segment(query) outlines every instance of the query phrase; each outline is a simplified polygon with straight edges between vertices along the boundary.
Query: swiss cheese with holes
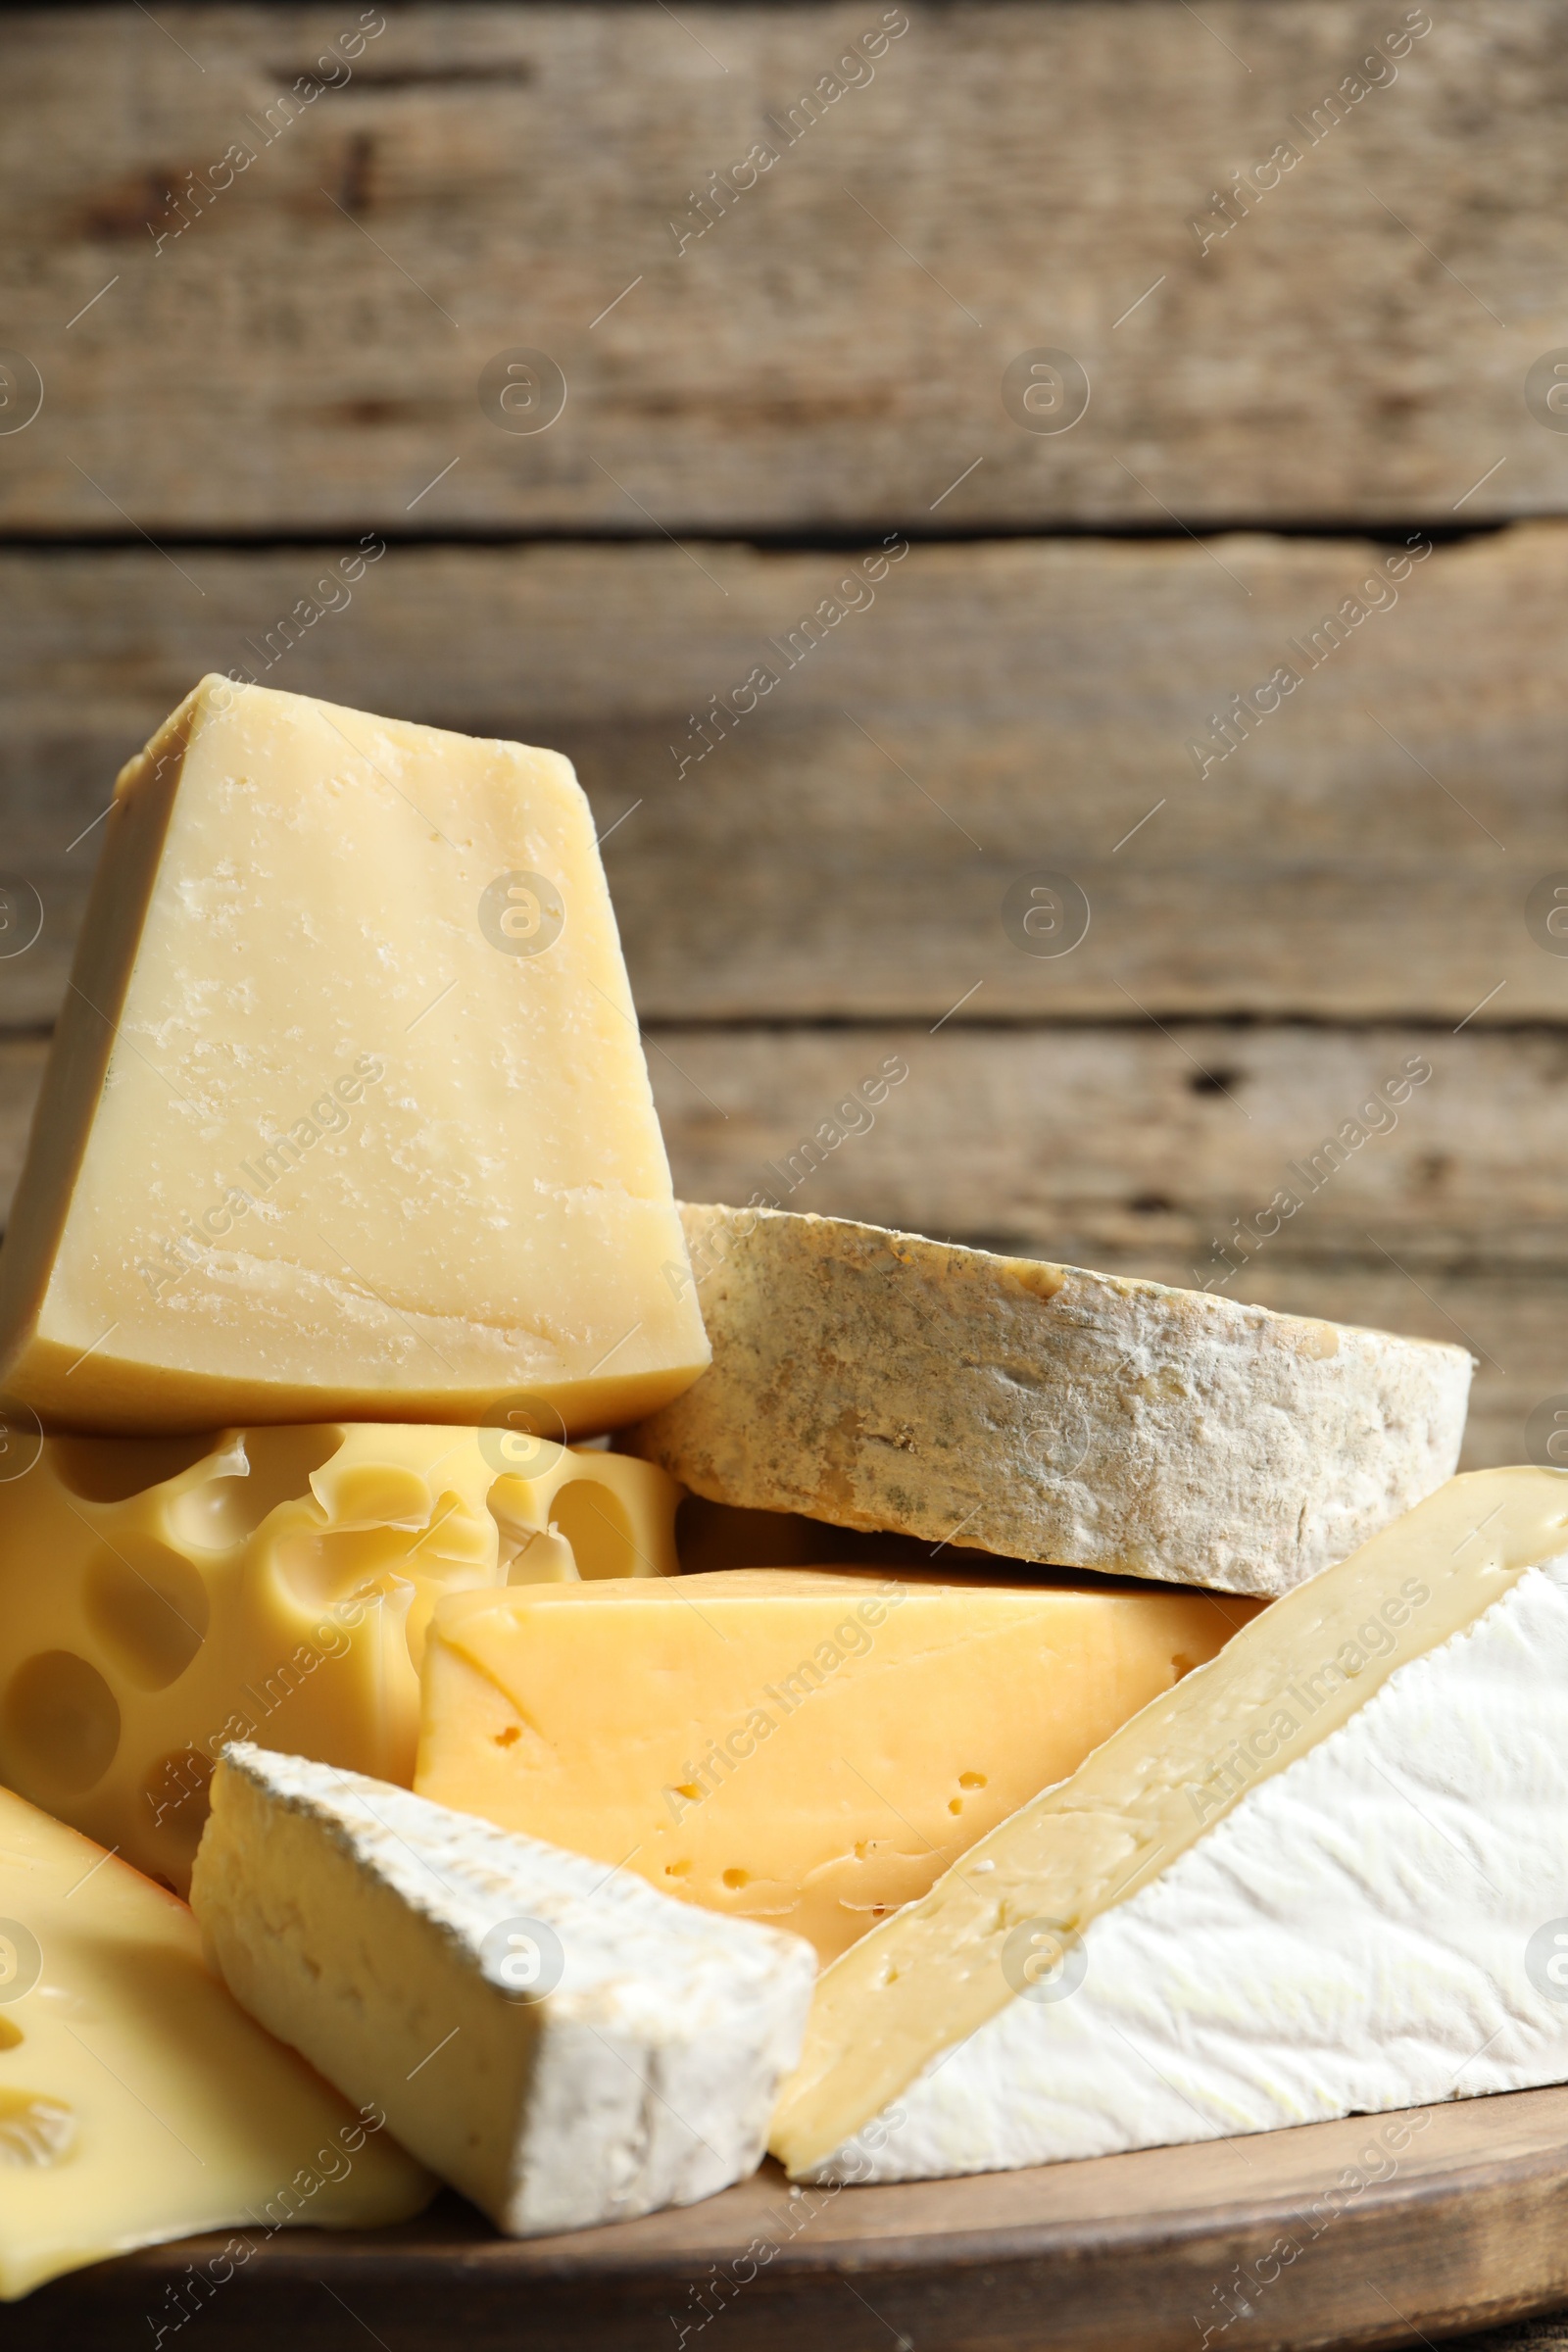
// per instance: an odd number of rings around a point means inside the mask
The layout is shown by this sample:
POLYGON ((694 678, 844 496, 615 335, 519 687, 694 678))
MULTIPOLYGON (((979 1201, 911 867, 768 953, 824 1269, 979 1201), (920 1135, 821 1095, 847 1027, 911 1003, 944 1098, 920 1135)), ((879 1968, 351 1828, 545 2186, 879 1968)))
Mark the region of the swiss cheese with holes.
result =
POLYGON ((417 1668, 430 1610, 441 1593, 518 1581, 672 1574, 678 1489, 661 1470, 594 1448, 573 1449, 511 1431, 377 1424, 243 1429, 193 1439, 49 1438, 29 1470, 0 1485, 0 1780, 183 1892, 206 1815, 208 1782, 224 1740, 245 1739, 405 1783, 413 1777, 418 1714, 417 1668))

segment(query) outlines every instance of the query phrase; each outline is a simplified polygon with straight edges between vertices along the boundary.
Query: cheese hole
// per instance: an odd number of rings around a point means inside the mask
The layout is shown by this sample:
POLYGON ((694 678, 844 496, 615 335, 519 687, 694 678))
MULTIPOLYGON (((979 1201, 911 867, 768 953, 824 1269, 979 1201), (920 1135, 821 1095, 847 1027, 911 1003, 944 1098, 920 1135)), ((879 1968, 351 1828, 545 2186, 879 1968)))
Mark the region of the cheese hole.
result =
POLYGON ((960 1815, 962 1810, 962 1798, 955 1797, 949 1800, 948 1809, 952 1815, 960 1815))
POLYGON ((569 1543, 581 1578, 624 1578, 646 1573, 646 1565, 639 1557, 628 1513, 620 1499, 609 1487, 584 1479, 576 1479, 559 1489, 549 1504, 550 1517, 569 1543))
POLYGON ((181 1474, 214 1450, 215 1440, 210 1436, 153 1439, 51 1439, 46 1449, 60 1483, 80 1499, 101 1503, 121 1502, 181 1474))
POLYGON ((313 1612, 352 1594, 363 1599, 401 1581, 406 1592, 413 1590, 409 1579, 398 1579, 402 1553, 412 1547, 415 1539, 404 1534, 400 1548, 397 1538, 380 1529, 341 1533, 299 1531, 277 1539, 271 1554, 278 1576, 290 1594, 313 1612))
POLYGON ((961 1788, 979 1788, 987 1786, 987 1776, 981 1773, 971 1771, 960 1774, 958 1784, 961 1788))
POLYGON ((121 1710, 109 1684, 97 1669, 74 1653, 54 1649, 29 1658, 12 1678, 0 1707, 0 1776, 26 1796, 40 1782, 49 1791, 79 1792, 93 1786, 108 1768, 120 1743, 121 1710))
POLYGON ((690 1874, 693 1865, 689 1859, 682 1859, 665 1864, 665 1875, 671 1877, 683 1877, 690 1874))
POLYGON ((178 1892, 188 1884, 190 1870, 210 1810, 210 1786, 215 1761, 189 1746, 164 1754, 149 1768, 142 1785, 143 1821, 152 1821, 152 1837, 171 1871, 171 1882, 178 1892))
POLYGON ((510 1748, 517 1742, 521 1736, 520 1728, 514 1725, 508 1727, 495 1737, 494 1743, 503 1748, 510 1748))
POLYGON ((722 1883, 728 1889, 741 1889, 750 1883, 750 1874, 744 1869, 732 1867, 725 1870, 722 1875, 722 1883))
POLYGON ((45 2170, 66 2161, 74 2150, 77 2133, 76 2119, 70 2105, 59 2100, 20 2089, 0 2091, 0 2167, 22 2170, 45 2170))
POLYGON ((8 2019, 0 2014, 0 2054, 20 2046, 24 2038, 22 2032, 8 2019))
POLYGON ((205 1582, 189 1562, 155 1541, 128 1537, 114 1549, 100 1551, 87 1570, 82 1592, 88 1626, 128 1679, 140 1689, 159 1691, 174 1682, 186 1669, 203 1644, 209 1625, 210 1601, 205 1582))
POLYGON ((333 1457, 344 1442, 342 1429, 330 1425, 301 1428, 248 1429, 241 1439, 248 1474, 214 1477, 191 1488, 175 1499, 171 1510, 171 1524, 179 1539, 210 1548, 225 1547, 250 1538, 280 1503, 310 1496, 310 1477, 333 1457))

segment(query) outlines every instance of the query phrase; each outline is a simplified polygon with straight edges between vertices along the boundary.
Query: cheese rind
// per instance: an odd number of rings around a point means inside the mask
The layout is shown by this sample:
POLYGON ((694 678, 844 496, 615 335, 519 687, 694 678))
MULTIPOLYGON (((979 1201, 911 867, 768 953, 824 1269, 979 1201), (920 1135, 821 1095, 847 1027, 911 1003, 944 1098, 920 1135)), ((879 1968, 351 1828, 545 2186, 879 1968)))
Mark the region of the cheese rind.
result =
POLYGON ((443 1808, 380 1783, 240 1743, 220 1766, 193 1883, 193 1903, 224 1979, 242 2003, 356 2099, 377 2101, 400 2137, 512 2235, 529 2235, 625 2218, 710 2195, 756 2167, 778 2083, 797 2052, 815 1969, 808 1945, 746 1921, 721 1921, 655 1893, 641 1880, 443 1808))
POLYGON ((228 2271, 249 2259, 253 2244, 288 2221, 369 2228, 407 2218, 422 2208, 435 2184, 392 2140, 374 2110, 358 2115, 293 2054, 262 2032, 203 1967, 199 1931, 183 1904, 74 1832, 0 1788, 0 2300, 19 2297, 52 2277, 138 2246, 232 2225, 243 2234, 228 2271))
POLYGON ((1568 1667, 1568 1474, 1516 1468, 1457 1478, 1349 1559, 1277 1603, 1223 1651, 974 1849, 923 1900, 868 1936, 822 1978, 802 2065, 781 2099, 771 2144, 798 2177, 897 2179, 1031 2164, 1568 2079, 1568 2012, 1530 1984, 1529 1938, 1568 1910, 1568 1877, 1552 1828, 1568 1799, 1568 1743, 1560 1698, 1568 1667), (1033 1936, 1053 1973, 1044 1994, 1029 1980, 1033 1936), (1489 2032, 1504 2025, 1493 2058, 1481 2059, 1489 2032))
POLYGON ((368 1424, 232 1430, 183 1441, 49 1438, 24 1475, 0 1482, 0 1779, 182 1892, 207 1812, 207 1780, 226 1739, 252 1738, 388 1779, 412 1780, 418 1721, 418 1664, 431 1606, 446 1592, 553 1578, 673 1574, 677 1486, 652 1464, 490 1430, 368 1424))
POLYGON ((126 1433, 334 1418, 474 1423, 525 1393, 555 1437, 605 1429, 668 1398, 698 1373, 709 1354, 695 1301, 676 1280, 685 1251, 590 812, 567 760, 549 751, 466 738, 209 676, 121 775, 0 1266, 0 1391, 56 1426, 126 1433))
POLYGON ((871 1573, 738 1569, 637 1584, 611 1582, 453 1594, 438 1602, 425 1651, 417 1790, 435 1800, 639 1873, 663 1891, 729 1916, 760 1918, 807 1936, 830 1960, 890 1911, 925 1892, 944 1868, 1046 1784, 1061 1779, 1147 1700, 1216 1652, 1260 1604, 1200 1593, 1131 1590, 1086 1579, 1011 1585, 911 1572, 871 1573))
POLYGON ((714 1356, 710 1369, 681 1396, 628 1433, 624 1444, 712 1500, 974 1545, 991 1553, 1264 1595, 1281 1592, 1348 1552, 1448 1477, 1457 1461, 1472 1367, 1464 1349, 1293 1317, 1150 1283, 998 1255, 845 1221, 765 1210, 685 1204, 682 1212, 714 1356))

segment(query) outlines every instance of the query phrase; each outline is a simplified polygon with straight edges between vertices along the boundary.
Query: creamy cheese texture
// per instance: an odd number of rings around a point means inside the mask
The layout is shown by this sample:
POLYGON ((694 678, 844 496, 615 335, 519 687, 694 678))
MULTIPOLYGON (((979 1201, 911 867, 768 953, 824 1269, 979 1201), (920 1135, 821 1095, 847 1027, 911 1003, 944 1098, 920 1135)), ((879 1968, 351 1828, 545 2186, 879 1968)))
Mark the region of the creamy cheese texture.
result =
POLYGON ((443 1592, 534 1580, 672 1575, 677 1486, 654 1466, 593 1448, 570 1448, 513 1430, 375 1424, 243 1428, 192 1439, 48 1438, 20 1475, 0 1480, 0 1779, 182 1893, 207 1812, 209 1776, 225 1740, 244 1737, 405 1783, 413 1778, 419 1706, 417 1670, 430 1609, 443 1592))
POLYGON ((1345 1555, 1453 1473, 1463 1430, 1472 1364, 1462 1348, 1304 1319, 1143 1281, 1000 1255, 846 1221, 770 1210, 686 1204, 682 1211, 714 1362, 697 1384, 628 1435, 627 1445, 710 1500, 975 1546, 988 1553, 1264 1595, 1277 1594, 1345 1555))
POLYGON ((230 2277, 274 2230, 289 2223, 373 2227, 408 2218, 425 2204, 435 2183, 393 2140, 378 2110, 354 2108, 249 2018, 203 1965, 199 1931, 183 1903, 11 1792, 0 1789, 0 2299, 17 2298, 52 2277, 135 2247, 208 2230, 237 2230, 225 2253, 230 2277))
POLYGON ((708 1360, 657 1118, 590 811, 568 762, 556 753, 420 727, 208 676, 121 775, 0 1266, 0 1393, 60 1427, 126 1434, 334 1418, 480 1423, 511 1399, 530 1401, 558 1439, 613 1426, 674 1396, 708 1360))
POLYGON ((1151 1698, 1216 1652, 1261 1604, 1212 1594, 1122 1589, 1090 1579, 1005 1585, 907 1571, 854 1573, 738 1569, 660 1581, 551 1585, 445 1596, 436 1607, 423 1664, 424 1710, 416 1786, 425 1796, 637 1872, 664 1892, 727 1915, 760 1919, 806 1936, 830 1960, 889 1912, 926 1891, 947 1865, 1047 1784, 1060 1779, 1151 1698))
POLYGON ((778 2084, 798 2051, 815 1966, 802 1939, 672 1902, 628 1874, 501 1830, 368 1779, 240 1744, 227 1750, 196 1867, 192 1899, 218 1967, 243 2006, 317 2064, 355 2103, 376 2102, 400 2139, 512 2234, 528 2235, 622 2219, 710 2195, 756 2167, 778 2084))
POLYGON ((1568 2080, 1568 1852, 1561 1836, 1568 1785, 1568 1473, 1509 1468, 1457 1478, 1346 1562, 1277 1603, 1224 1650, 965 1856, 925 1899, 870 1935, 822 1977, 803 2063, 782 2097, 771 2144, 797 2178, 892 2180, 999 2169, 1252 2131, 1568 2080))

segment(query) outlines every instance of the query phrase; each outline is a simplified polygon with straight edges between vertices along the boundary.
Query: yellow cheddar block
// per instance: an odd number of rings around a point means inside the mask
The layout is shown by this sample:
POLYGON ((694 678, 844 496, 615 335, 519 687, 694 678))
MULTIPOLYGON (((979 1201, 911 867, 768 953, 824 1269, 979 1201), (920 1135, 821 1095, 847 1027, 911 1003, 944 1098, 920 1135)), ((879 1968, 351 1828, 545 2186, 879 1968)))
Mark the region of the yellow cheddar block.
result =
POLYGON ((931 1574, 739 1569, 640 1584, 622 1581, 454 1594, 437 1602, 426 1645, 416 1791, 438 1802, 641 1874, 662 1890, 723 1913, 759 1919, 806 1936, 828 1960, 888 1912, 924 1893, 948 1865, 1044 1787, 1064 1777, 1138 1709, 1216 1652, 1261 1604, 1191 1592, 1126 1591, 1096 1577, 1036 1586, 943 1582, 931 1574))
POLYGON ((57 1427, 125 1434, 333 1419, 479 1423, 521 1393, 558 1439, 611 1428, 677 1395, 710 1359, 590 812, 568 762, 557 754, 393 721, 208 676, 120 777, 0 1266, 0 1394, 57 1427))
POLYGON ((240 1738, 407 1785, 414 1768, 419 1702, 417 1669, 427 1618, 441 1593, 531 1580, 672 1575, 678 1487, 662 1470, 592 1448, 572 1449, 507 1431, 369 1424, 247 1429, 183 1440, 46 1439, 24 1473, 0 1483, 0 1779, 183 1893, 207 1813, 207 1785, 224 1740, 240 1738))
MULTIPOLYGON (((0 2300, 12 2300, 59 2274, 145 2244, 230 2226, 237 2233, 202 2267, 209 2301, 277 2228, 291 2222, 372 2228, 410 2217, 426 2203, 435 2183, 384 2132, 385 2114, 372 2103, 356 2111, 294 2054, 252 2022, 203 1965, 200 1930, 183 1904, 69 1829, 0 1788, 0 2300)), ((186 2309, 148 2314, 156 2342, 160 2316, 178 2327, 186 2309)))

